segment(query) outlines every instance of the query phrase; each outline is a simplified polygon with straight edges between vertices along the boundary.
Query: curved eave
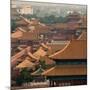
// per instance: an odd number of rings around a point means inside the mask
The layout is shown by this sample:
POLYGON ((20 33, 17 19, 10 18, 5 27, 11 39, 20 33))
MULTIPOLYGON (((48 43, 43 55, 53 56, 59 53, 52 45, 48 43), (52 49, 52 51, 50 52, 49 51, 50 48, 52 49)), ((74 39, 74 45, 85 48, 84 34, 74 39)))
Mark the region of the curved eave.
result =
POLYGON ((48 57, 50 58, 59 60, 62 59, 85 59, 87 56, 87 45, 86 40, 73 40, 69 42, 66 46, 67 47, 65 47, 61 50, 57 52, 50 56, 48 57))

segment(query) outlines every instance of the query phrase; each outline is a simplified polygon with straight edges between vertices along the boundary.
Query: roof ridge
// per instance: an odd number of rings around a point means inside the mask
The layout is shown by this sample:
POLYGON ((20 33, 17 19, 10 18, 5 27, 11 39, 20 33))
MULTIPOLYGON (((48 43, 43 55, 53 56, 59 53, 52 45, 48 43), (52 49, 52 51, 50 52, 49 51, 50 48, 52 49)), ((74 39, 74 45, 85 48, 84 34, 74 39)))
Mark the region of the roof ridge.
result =
POLYGON ((39 60, 30 52, 28 52, 28 55, 32 58, 36 60, 39 60))
POLYGON ((54 70, 56 66, 53 67, 43 72, 42 75, 43 75, 53 70, 53 68, 54 70))
MULTIPOLYGON (((86 34, 86 33, 84 30, 79 37, 78 36, 77 40, 81 40, 83 36, 84 37, 86 34)), ((86 38, 87 37, 83 38, 86 39, 86 38)))
POLYGON ((54 55, 58 55, 57 54, 62 52, 69 46, 71 42, 69 40, 67 44, 62 50, 58 51, 55 53, 49 56, 50 58, 54 56, 54 55))
POLYGON ((28 63, 32 65, 33 67, 34 63, 33 63, 29 60, 27 59, 25 60, 15 67, 18 68, 19 68, 21 64, 23 67, 23 64, 28 63))
POLYGON ((27 47, 19 52, 13 56, 11 58, 11 62, 13 65, 15 61, 19 61, 17 59, 21 57, 22 55, 26 53, 26 50, 27 52, 30 48, 30 46, 27 47))
POLYGON ((74 58, 79 59, 83 59, 85 57, 86 59, 86 42, 85 41, 87 40, 71 40, 70 43, 69 43, 61 50, 57 52, 50 56, 48 57, 56 59, 53 57, 58 57, 59 60, 59 58, 66 59, 70 59, 70 58, 73 59, 73 58, 76 59, 74 58), (78 52, 76 48, 78 48, 79 52, 78 52), (78 45, 81 47, 76 46, 78 45), (66 50, 66 51, 65 52, 65 50, 66 50), (82 51, 83 50, 85 51, 82 51), (69 57, 69 58, 68 58, 68 57, 69 57))

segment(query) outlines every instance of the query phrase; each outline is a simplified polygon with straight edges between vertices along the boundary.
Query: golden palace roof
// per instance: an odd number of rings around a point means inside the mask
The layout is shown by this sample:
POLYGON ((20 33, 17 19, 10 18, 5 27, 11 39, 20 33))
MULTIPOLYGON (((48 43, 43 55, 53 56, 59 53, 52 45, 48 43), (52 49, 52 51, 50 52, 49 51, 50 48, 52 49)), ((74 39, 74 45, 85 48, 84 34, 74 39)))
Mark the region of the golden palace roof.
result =
POLYGON ((49 29, 50 28, 46 26, 36 25, 37 26, 33 26, 35 28, 32 29, 32 26, 29 27, 30 26, 26 27, 21 27, 17 28, 17 29, 13 34, 12 32, 11 38, 14 39, 14 38, 24 40, 35 40, 39 39, 39 35, 40 33, 44 33, 48 31, 49 29))
POLYGON ((46 45, 50 48, 49 49, 47 53, 50 55, 56 53, 58 51, 59 51, 64 48, 67 44, 66 43, 64 44, 48 44, 46 45))
POLYGON ((44 48, 49 50, 51 48, 46 45, 47 44, 42 43, 41 42, 41 46, 44 48))
POLYGON ((38 60, 38 58, 37 58, 30 52, 28 52, 29 57, 30 57, 35 60, 38 60))
POLYGON ((79 28, 79 24, 77 23, 55 23, 57 24, 52 24, 52 27, 56 28, 60 30, 77 30, 75 29, 79 28))
POLYGON ((86 40, 71 40, 63 49, 49 56, 50 58, 55 59, 59 59, 57 60, 64 59, 73 59, 71 60, 76 59, 86 59, 87 57, 87 45, 86 40))
POLYGON ((34 63, 32 63, 32 62, 28 60, 24 60, 24 61, 20 63, 20 64, 15 67, 18 68, 33 68, 34 67, 34 63))
POLYGON ((80 75, 86 75, 87 73, 87 69, 85 65, 59 65, 61 66, 56 66, 43 72, 42 75, 49 76, 67 76, 80 75))
POLYGON ((19 30, 11 34, 11 38, 20 38, 23 34, 23 32, 19 30))
POLYGON ((27 53, 30 49, 29 45, 28 47, 24 49, 18 53, 11 57, 11 63, 12 65, 16 64, 16 63, 20 57, 24 55, 25 53, 26 55, 26 51, 27 53))
POLYGON ((29 23, 22 19, 23 20, 20 20, 16 21, 16 24, 21 25, 25 25, 25 26, 29 24, 29 23))
POLYGON ((41 46, 33 55, 38 59, 40 59, 40 57, 42 57, 46 55, 47 54, 46 51, 45 52, 41 46))

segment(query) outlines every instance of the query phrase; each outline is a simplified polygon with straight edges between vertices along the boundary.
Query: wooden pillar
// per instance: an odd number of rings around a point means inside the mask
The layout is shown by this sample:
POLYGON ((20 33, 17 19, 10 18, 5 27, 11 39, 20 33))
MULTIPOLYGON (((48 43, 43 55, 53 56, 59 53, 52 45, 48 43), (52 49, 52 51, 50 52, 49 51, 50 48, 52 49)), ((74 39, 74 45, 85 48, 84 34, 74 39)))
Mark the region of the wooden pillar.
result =
POLYGON ((54 88, 54 81, 52 81, 52 85, 54 88))
POLYGON ((49 85, 51 88, 51 79, 49 85))
POLYGON ((51 88, 53 85, 53 81, 51 79, 51 88))
POLYGON ((58 86, 58 81, 56 81, 56 86, 58 86))

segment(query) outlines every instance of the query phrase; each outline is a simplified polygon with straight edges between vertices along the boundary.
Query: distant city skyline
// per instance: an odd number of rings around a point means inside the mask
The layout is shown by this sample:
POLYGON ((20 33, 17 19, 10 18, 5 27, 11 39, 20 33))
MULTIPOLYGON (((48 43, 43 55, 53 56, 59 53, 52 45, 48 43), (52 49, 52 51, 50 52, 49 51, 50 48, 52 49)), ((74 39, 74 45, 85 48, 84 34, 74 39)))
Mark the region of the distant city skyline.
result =
POLYGON ((14 5, 15 6, 16 4, 16 8, 18 8, 24 5, 26 5, 30 6, 28 5, 32 6, 33 10, 33 14, 38 14, 36 15, 40 17, 53 15, 58 16, 66 16, 69 11, 76 11, 80 13, 81 14, 86 14, 87 11, 86 10, 87 6, 85 5, 72 4, 68 4, 58 3, 59 4, 55 3, 46 3, 40 2, 26 1, 21 1, 19 0, 15 1, 17 0, 12 0, 12 4, 11 2, 12 6, 12 9, 14 5))

